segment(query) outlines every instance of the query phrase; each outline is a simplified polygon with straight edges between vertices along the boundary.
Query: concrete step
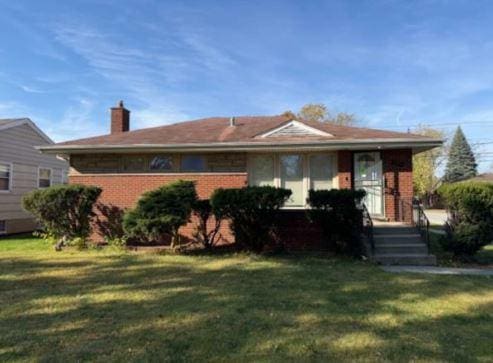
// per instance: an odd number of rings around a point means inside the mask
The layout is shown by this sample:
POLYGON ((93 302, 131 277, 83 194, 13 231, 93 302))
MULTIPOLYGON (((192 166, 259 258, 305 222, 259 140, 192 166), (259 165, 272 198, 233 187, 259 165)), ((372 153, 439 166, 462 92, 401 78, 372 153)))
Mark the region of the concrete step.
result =
POLYGON ((385 243, 375 244, 375 254, 408 254, 414 255, 417 254, 422 254, 427 255, 428 251, 426 244, 419 242, 421 243, 407 243, 403 244, 399 243, 385 243))
POLYGON ((417 233, 417 229, 416 228, 411 226, 407 227, 401 227, 403 226, 396 227, 376 226, 374 228, 374 234, 413 234, 417 233))
POLYGON ((420 235, 418 234, 401 234, 397 235, 374 235, 374 238, 375 244, 379 244, 383 243, 388 244, 416 244, 423 243, 423 242, 420 235))
POLYGON ((434 255, 420 254, 376 254, 371 258, 376 262, 385 265, 408 265, 431 266, 436 266, 436 258, 434 255))

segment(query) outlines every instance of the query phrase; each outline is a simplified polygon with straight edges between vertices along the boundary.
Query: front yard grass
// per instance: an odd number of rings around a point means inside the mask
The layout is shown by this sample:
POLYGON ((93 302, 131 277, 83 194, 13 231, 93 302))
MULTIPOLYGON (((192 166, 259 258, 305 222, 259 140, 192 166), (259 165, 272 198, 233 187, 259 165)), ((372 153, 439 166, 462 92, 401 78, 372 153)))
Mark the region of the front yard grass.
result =
POLYGON ((493 279, 485 277, 449 276, 414 274, 389 274, 370 264, 342 259, 309 256, 283 257, 261 257, 244 254, 215 256, 140 255, 115 251, 69 251, 57 252, 40 240, 27 237, 0 239, 0 361, 86 361, 314 361, 325 360, 348 361, 493 361, 493 279))

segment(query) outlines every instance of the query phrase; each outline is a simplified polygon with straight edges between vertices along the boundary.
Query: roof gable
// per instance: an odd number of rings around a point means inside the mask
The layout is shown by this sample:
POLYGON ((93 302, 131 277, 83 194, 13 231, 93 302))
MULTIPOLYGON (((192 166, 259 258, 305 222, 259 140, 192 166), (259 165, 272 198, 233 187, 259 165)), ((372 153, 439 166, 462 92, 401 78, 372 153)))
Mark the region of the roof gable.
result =
POLYGON ((20 119, 1 119, 0 122, 0 131, 24 125, 27 125, 43 139, 48 143, 50 144, 54 144, 53 140, 49 137, 40 129, 28 118, 24 118, 20 119))
POLYGON ((279 137, 293 137, 316 136, 320 136, 333 137, 333 135, 329 133, 313 127, 307 125, 301 122, 294 120, 292 120, 287 123, 260 135, 258 137, 264 138, 279 137))

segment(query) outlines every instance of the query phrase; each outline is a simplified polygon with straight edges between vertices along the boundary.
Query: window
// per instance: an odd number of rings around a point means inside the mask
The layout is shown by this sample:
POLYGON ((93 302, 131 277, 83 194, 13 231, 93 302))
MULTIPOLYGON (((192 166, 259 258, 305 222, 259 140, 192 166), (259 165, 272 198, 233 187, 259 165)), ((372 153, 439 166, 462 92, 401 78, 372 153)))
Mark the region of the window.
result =
POLYGON ((160 155, 153 157, 150 163, 150 170, 153 171, 171 171, 173 168, 173 160, 172 156, 166 155, 160 155))
POLYGON ((0 163, 0 191, 10 191, 11 187, 12 173, 12 164, 6 163, 0 163))
POLYGON ((181 170, 183 171, 196 172, 201 172, 206 170, 206 165, 205 158, 204 156, 196 155, 183 155, 181 159, 181 170))
POLYGON ((62 169, 62 184, 68 184, 69 180, 69 171, 65 169, 62 169))
POLYGON ((4 220, 0 220, 0 234, 5 234, 6 232, 6 221, 4 220))
POLYGON ((144 171, 146 167, 146 159, 144 156, 134 155, 128 155, 123 157, 123 166, 122 164, 123 171, 131 171, 129 172, 136 171, 144 171))
POLYGON ((302 155, 296 154, 291 155, 282 155, 280 158, 280 186, 283 188, 289 189, 293 192, 286 204, 288 206, 297 206, 301 207, 305 205, 305 201, 303 183, 303 160, 302 155))
POLYGON ((274 171, 274 155, 257 155, 252 157, 251 161, 250 174, 250 184, 257 186, 275 186, 274 179, 275 176, 274 171))
POLYGON ((315 190, 326 189, 331 189, 333 186, 332 182, 333 176, 333 156, 324 154, 315 154, 310 156, 309 162, 310 174, 310 188, 315 190))
POLYGON ((52 170, 47 168, 39 168, 38 175, 38 187, 41 188, 46 188, 51 186, 51 182, 52 170))
POLYGON ((336 160, 334 155, 329 153, 325 154, 287 154, 251 155, 249 158, 249 185, 269 185, 289 189, 293 192, 290 198, 286 203, 286 207, 305 208, 309 189, 330 189, 336 187, 333 183, 334 177, 336 174, 336 160))

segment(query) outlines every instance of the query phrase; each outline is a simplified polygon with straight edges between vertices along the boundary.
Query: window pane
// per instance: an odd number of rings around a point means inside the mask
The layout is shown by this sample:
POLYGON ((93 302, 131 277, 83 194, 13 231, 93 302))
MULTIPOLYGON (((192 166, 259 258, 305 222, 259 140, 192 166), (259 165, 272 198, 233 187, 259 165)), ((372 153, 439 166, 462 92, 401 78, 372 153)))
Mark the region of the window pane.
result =
POLYGON ((5 233, 6 231, 6 224, 5 220, 0 220, 0 233, 5 233))
POLYGON ((9 188, 9 179, 7 178, 0 178, 0 190, 5 190, 3 191, 7 190, 8 192, 9 188))
POLYGON ((64 184, 68 184, 69 181, 68 172, 67 170, 62 170, 62 183, 64 184))
POLYGON ((281 170, 280 174, 281 180, 281 187, 292 190, 292 194, 286 205, 291 206, 304 206, 305 202, 303 192, 303 170, 302 155, 284 155, 280 157, 281 170))
POLYGON ((146 166, 145 157, 141 156, 137 156, 133 155, 135 156, 125 156, 123 159, 123 170, 126 171, 144 171, 146 166))
POLYGON ((157 156, 152 159, 150 165, 150 170, 157 171, 169 171, 173 169, 173 160, 171 156, 166 156, 160 155, 162 156, 157 156))
POLYGON ((310 155, 310 188, 315 190, 326 189, 332 189, 333 167, 333 157, 329 155, 310 155))
POLYGON ((39 188, 43 188, 50 187, 51 185, 51 169, 40 168, 39 171, 39 175, 38 186, 39 188))
POLYGON ((50 187, 51 181, 48 179, 40 179, 39 182, 39 187, 41 188, 45 188, 50 187))
POLYGON ((189 171, 198 172, 205 171, 206 169, 205 157, 198 155, 184 155, 181 159, 181 170, 184 171, 189 171))
POLYGON ((0 178, 9 178, 10 174, 10 165, 6 164, 0 164, 0 178))
POLYGON ((257 186, 274 186, 274 160, 272 155, 256 155, 258 156, 253 156, 251 160, 252 164, 251 169, 251 184, 257 186))
POLYGON ((42 179, 50 179, 51 177, 51 170, 49 169, 39 169, 39 178, 42 179))

